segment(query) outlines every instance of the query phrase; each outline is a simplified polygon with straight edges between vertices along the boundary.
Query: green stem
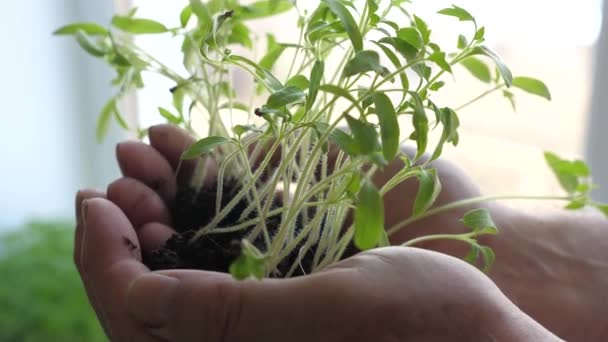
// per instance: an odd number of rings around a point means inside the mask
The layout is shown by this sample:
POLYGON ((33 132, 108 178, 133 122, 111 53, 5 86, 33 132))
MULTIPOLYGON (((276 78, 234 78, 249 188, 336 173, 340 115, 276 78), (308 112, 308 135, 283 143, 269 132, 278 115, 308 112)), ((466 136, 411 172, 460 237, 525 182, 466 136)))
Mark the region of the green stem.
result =
POLYGON ((424 242, 436 240, 456 240, 458 241, 469 242, 474 234, 472 233, 468 233, 466 234, 442 234, 430 235, 417 238, 410 240, 406 242, 401 245, 403 247, 410 247, 417 244, 424 242))
POLYGON ((465 199, 449 203, 448 204, 431 209, 417 216, 413 216, 396 224, 388 229, 388 235, 391 236, 403 228, 413 223, 428 217, 451 210, 464 207, 475 204, 486 202, 504 200, 552 200, 567 201, 571 200, 571 197, 565 196, 527 196, 505 195, 496 195, 494 196, 483 196, 465 199))
POLYGON ((493 93, 505 87, 507 85, 503 84, 499 84, 494 87, 484 92, 478 96, 459 106, 455 109, 455 111, 459 111, 468 106, 493 93))

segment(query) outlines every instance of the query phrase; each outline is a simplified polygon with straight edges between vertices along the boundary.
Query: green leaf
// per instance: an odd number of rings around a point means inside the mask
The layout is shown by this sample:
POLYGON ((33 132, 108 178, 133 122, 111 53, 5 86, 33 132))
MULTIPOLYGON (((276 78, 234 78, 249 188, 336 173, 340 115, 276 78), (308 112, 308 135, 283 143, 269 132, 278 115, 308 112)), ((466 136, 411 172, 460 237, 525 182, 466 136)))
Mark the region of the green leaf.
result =
MULTIPOLYGON (((397 69, 401 69, 402 65, 398 57, 387 47, 375 41, 372 41, 375 45, 379 47, 395 67, 397 69)), ((409 88, 409 80, 405 71, 399 73, 402 89, 405 93, 409 88)))
POLYGON ((210 27, 212 22, 212 16, 209 10, 205 4, 200 0, 188 0, 193 13, 195 14, 199 21, 199 27, 210 27))
POLYGON ((468 46, 468 42, 466 37, 464 35, 460 34, 458 37, 458 43, 457 45, 458 49, 464 49, 468 46))
POLYGON ((83 22, 75 23, 64 26, 54 31, 52 35, 71 35, 76 34, 79 30, 88 35, 96 35, 107 36, 108 32, 105 28, 95 23, 83 22))
POLYGON ((291 10, 293 6, 291 2, 286 0, 268 0, 264 1, 258 1, 248 5, 244 5, 237 8, 235 12, 237 19, 242 20, 248 20, 264 18, 265 17, 277 15, 291 10))
POLYGON ((303 91, 307 89, 309 89, 308 88, 310 84, 309 80, 303 75, 295 75, 287 81, 286 86, 292 86, 297 88, 303 91))
POLYGON ((408 61, 415 59, 419 52, 418 50, 404 40, 397 37, 385 37, 379 40, 380 44, 381 43, 390 45, 400 54, 408 61))
POLYGON ((250 49, 253 47, 253 41, 251 40, 249 28, 241 21, 234 21, 232 25, 230 34, 228 38, 228 44, 237 44, 241 45, 250 49))
POLYGON ((412 118, 412 122, 415 129, 414 135, 417 145, 417 153, 415 157, 415 161, 423 155, 426 150, 428 143, 428 134, 429 130, 428 119, 425 111, 423 102, 418 93, 409 91, 409 93, 412 97, 413 101, 414 113, 412 118))
POLYGON ((339 19, 347 33, 349 37, 356 53, 363 50, 363 39, 356 22, 349 11, 344 6, 339 0, 322 0, 329 8, 339 19))
POLYGON ((254 68, 256 76, 260 78, 268 87, 271 92, 275 92, 283 88, 283 86, 279 80, 268 70, 260 66, 256 63, 249 59, 245 57, 237 55, 229 55, 231 56, 225 60, 228 62, 242 62, 254 68))
POLYGON ((512 85, 524 91, 544 98, 551 101, 551 95, 549 90, 547 86, 541 81, 537 79, 528 77, 514 77, 512 85))
POLYGON ((359 193, 357 206, 355 210, 354 225, 355 229, 354 240, 356 246, 361 250, 368 250, 376 247, 381 241, 384 228, 384 210, 382 198, 378 190, 371 181, 367 180, 363 182, 359 193))
POLYGON ((547 163, 557 178, 562 188, 569 194, 575 194, 578 190, 582 180, 590 176, 590 172, 588 166, 582 161, 578 160, 574 161, 570 161, 562 159, 554 153, 545 151, 544 156, 547 163))
POLYGON ((489 247, 485 246, 480 246, 479 249, 483 257, 484 261, 484 265, 482 269, 483 273, 489 274, 493 265, 495 261, 495 254, 493 250, 489 247))
POLYGON ((471 55, 478 55, 476 54, 484 55, 492 59, 495 63, 501 76, 508 87, 512 85, 513 81, 513 77, 511 72, 509 68, 504 63, 498 54, 485 46, 477 46, 472 50, 471 55))
POLYGON ((338 147, 345 152, 350 156, 355 156, 359 154, 358 147, 354 139, 350 135, 339 129, 334 129, 331 133, 330 137, 331 137, 338 147))
POLYGON ((297 102, 305 98, 306 94, 298 88, 294 86, 287 86, 270 95, 267 101, 266 105, 270 108, 277 109, 292 103, 297 102))
POLYGON ((109 130, 111 120, 116 110, 116 98, 111 98, 103 107, 97 121, 96 128, 96 138, 98 142, 102 142, 105 138, 109 130))
POLYGON ((263 131, 255 126, 253 125, 235 125, 232 129, 233 132, 239 137, 248 132, 263 133, 263 131))
POLYGON ((506 90, 503 90, 502 93, 505 98, 509 101, 512 107, 513 111, 516 111, 517 109, 517 105, 514 94, 510 91, 506 90))
POLYGON ((121 30, 128 33, 137 34, 151 34, 164 33, 168 31, 166 26, 156 21, 150 19, 146 19, 134 18, 122 16, 114 16, 112 19, 112 25, 121 30))
POLYGON ((183 29, 184 28, 187 26, 187 25, 191 17, 193 11, 192 10, 192 6, 190 5, 186 5, 182 10, 180 13, 180 23, 183 29))
POLYGON ((182 119, 180 117, 173 114, 168 110, 164 108, 160 107, 158 107, 158 110, 161 116, 166 119, 170 123, 178 125, 178 124, 182 123, 182 119))
POLYGON ((423 42, 426 44, 430 43, 430 39, 431 31, 425 21, 418 17, 418 16, 414 15, 414 22, 423 39, 423 42))
POLYGON ((433 204, 437 198, 441 190, 441 184, 436 169, 426 170, 421 168, 417 175, 419 185, 415 201, 413 207, 413 216, 419 216, 428 210, 433 204))
POLYGON ((476 235, 482 235, 486 234, 495 235, 498 233, 498 229, 492 219, 490 214, 488 210, 484 208, 478 208, 470 211, 466 213, 460 221, 462 223, 467 227, 471 229, 476 235))
POLYGON ((437 146, 430 159, 431 161, 437 159, 441 154, 443 149, 443 145, 447 142, 451 142, 457 145, 458 139, 458 134, 457 130, 460 124, 457 114, 452 109, 448 108, 444 108, 440 110, 440 120, 442 124, 443 128, 442 134, 437 146))
POLYGON ((446 8, 439 11, 438 13, 443 15, 455 17, 459 19, 459 21, 468 21, 475 22, 474 18, 469 12, 462 8, 455 5, 451 5, 453 6, 450 8, 446 8))
POLYGON ((221 145, 228 143, 234 143, 231 139, 219 136, 209 136, 198 141, 191 145, 187 150, 182 153, 181 158, 183 160, 188 160, 195 159, 209 152, 214 148, 221 145))
POLYGON ((400 137, 400 132, 399 125, 393 104, 388 96, 381 92, 375 92, 372 96, 376 110, 376 113, 379 119, 380 131, 381 131, 383 155, 385 160, 391 162, 395 157, 399 149, 400 137))
POLYGON ((306 110, 310 110, 316 100, 321 83, 323 79, 324 71, 324 62, 321 60, 316 60, 312 68, 310 77, 309 92, 306 105, 306 110))
POLYGON ((271 34, 267 34, 267 52, 265 56, 261 59, 259 65, 266 69, 271 70, 285 49, 285 46, 281 45, 277 43, 275 37, 271 34))
POLYGON ((482 27, 478 29, 475 34, 474 39, 475 40, 480 42, 484 40, 485 34, 485 27, 482 27))
POLYGON ((380 58, 379 54, 375 51, 369 50, 365 50, 356 53, 352 60, 347 62, 343 70, 342 77, 350 77, 358 74, 365 73, 370 71, 374 71, 381 75, 385 75, 389 71, 380 64, 380 58))
POLYGON ((237 280, 244 280, 252 277, 260 280, 264 278, 266 271, 266 267, 265 263, 266 259, 263 255, 256 247, 246 240, 242 240, 241 247, 241 254, 229 267, 230 274, 237 280))
POLYGON ((82 49, 91 55, 95 57, 101 57, 105 56, 106 52, 101 48, 92 43, 82 31, 77 31, 75 34, 75 39, 82 49))
POLYGON ((227 102, 219 106, 218 109, 236 109, 241 110, 247 112, 249 112, 250 108, 249 105, 239 102, 233 101, 231 102, 227 102))
POLYGON ((599 210, 607 217, 608 217, 608 205, 606 204, 594 204, 594 208, 595 207, 599 210))
POLYGON ((357 154, 365 155, 369 155, 379 150, 380 148, 377 132, 375 128, 371 123, 363 122, 354 118, 350 115, 346 115, 346 119, 349 127, 352 133, 353 133, 357 154))
POLYGON ((436 64, 443 70, 447 72, 452 73, 452 70, 450 65, 446 60, 446 56, 445 52, 435 51, 437 52, 432 53, 428 58, 436 64))
POLYGON ((424 39, 418 29, 414 27, 405 27, 407 28, 402 28, 397 31, 397 37, 403 40, 418 50, 421 49, 424 43, 424 39))
POLYGON ((490 69, 484 62, 474 57, 469 57, 459 62, 464 67, 476 78, 483 82, 487 83, 491 83, 492 77, 490 69))

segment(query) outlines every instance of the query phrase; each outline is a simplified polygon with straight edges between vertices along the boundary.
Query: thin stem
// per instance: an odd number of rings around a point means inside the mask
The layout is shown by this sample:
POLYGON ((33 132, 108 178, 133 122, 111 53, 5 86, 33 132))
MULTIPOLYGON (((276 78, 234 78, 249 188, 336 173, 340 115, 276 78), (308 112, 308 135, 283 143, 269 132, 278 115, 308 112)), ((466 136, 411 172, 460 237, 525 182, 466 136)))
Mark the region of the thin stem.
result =
POLYGON ((475 204, 486 202, 504 200, 547 200, 568 201, 572 199, 570 196, 528 196, 506 195, 496 195, 494 196, 483 196, 460 200, 443 205, 429 210, 417 216, 413 216, 396 224, 387 230, 388 235, 391 236, 403 228, 413 223, 428 217, 451 210, 464 207, 475 204))
POLYGON ((459 111, 464 108, 468 106, 493 93, 505 87, 506 86, 503 82, 503 84, 499 84, 492 88, 484 92, 478 96, 459 106, 455 109, 455 111, 459 111))
POLYGON ((440 234, 424 236, 410 240, 406 242, 401 245, 403 247, 410 247, 417 244, 424 242, 436 240, 455 240, 465 242, 469 242, 474 233, 468 233, 466 234, 440 234))

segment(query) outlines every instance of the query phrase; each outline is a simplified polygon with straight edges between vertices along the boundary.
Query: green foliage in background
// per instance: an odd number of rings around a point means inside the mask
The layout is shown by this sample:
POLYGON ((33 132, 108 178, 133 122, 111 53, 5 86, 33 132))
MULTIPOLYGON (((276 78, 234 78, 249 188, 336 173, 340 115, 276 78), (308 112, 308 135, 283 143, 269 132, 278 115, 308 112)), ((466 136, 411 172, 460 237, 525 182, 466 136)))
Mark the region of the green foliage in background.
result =
POLYGON ((106 341, 104 335, 89 304, 72 260, 73 240, 73 225, 67 222, 55 223, 34 222, 20 229, 0 235, 0 336, 0 341, 59 341, 63 342, 78 341, 106 341))

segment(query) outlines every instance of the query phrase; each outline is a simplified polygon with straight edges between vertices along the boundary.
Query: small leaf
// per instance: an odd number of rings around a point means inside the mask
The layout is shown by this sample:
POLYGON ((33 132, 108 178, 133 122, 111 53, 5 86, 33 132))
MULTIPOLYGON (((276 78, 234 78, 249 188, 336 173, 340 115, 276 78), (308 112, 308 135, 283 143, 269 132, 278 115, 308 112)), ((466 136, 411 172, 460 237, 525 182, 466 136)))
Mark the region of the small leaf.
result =
POLYGON ((423 42, 426 44, 430 43, 430 36, 431 32, 429 29, 427 24, 422 19, 415 15, 414 16, 414 22, 423 39, 423 42))
POLYGON ((455 17, 459 19, 459 21, 470 21, 475 22, 475 20, 473 16, 468 12, 464 9, 453 4, 451 8, 446 8, 439 11, 438 13, 443 15, 455 17))
POLYGON ((471 53, 473 55, 481 54, 491 58, 495 63, 501 76, 508 87, 512 85, 513 81, 513 77, 511 72, 509 68, 504 63, 498 54, 485 46, 476 46, 471 53))
POLYGON ((268 108, 272 108, 276 109, 301 100, 307 96, 300 89, 294 86, 287 86, 270 95, 267 101, 268 108))
POLYGON ((166 26, 156 21, 149 19, 144 19, 134 18, 122 16, 114 16, 112 19, 112 25, 116 27, 125 32, 136 34, 151 34, 164 33, 168 31, 166 26))
POLYGON ((231 139, 219 136, 209 136, 198 141, 191 145, 187 150, 182 153, 181 158, 183 160, 188 160, 195 159, 209 152, 214 148, 221 145, 228 143, 234 143, 231 139))
POLYGON ((375 51, 369 50, 364 50, 366 51, 361 51, 355 54, 354 58, 347 62, 342 73, 342 77, 350 77, 358 74, 365 73, 370 71, 374 71, 379 74, 384 75, 389 71, 380 64, 380 58, 379 54, 375 51))
POLYGON ((547 86, 540 80, 528 77, 515 77, 512 84, 513 86, 523 90, 524 91, 544 98, 551 101, 551 95, 549 90, 547 86))
POLYGON ((248 5, 243 5, 237 8, 235 12, 235 16, 240 20, 250 20, 263 18, 265 17, 277 15, 281 13, 287 12, 293 8, 291 1, 283 0, 265 0, 252 3, 248 5))
POLYGON ((443 128, 442 134, 437 146, 430 159, 431 161, 437 159, 441 154, 443 149, 443 145, 447 142, 457 143, 458 135, 457 131, 460 124, 457 114, 452 109, 448 108, 444 108, 440 110, 436 108, 439 112, 439 119, 442 124, 443 128))
POLYGON ((356 53, 363 50, 363 39, 356 22, 349 11, 346 8, 339 0, 322 0, 329 8, 339 19, 347 33, 349 37, 356 53))
POLYGON ((401 29, 397 31, 397 37, 403 40, 418 50, 422 48, 424 41, 422 36, 420 32, 414 27, 401 28, 401 29))
POLYGON ((606 204, 594 204, 594 208, 595 207, 599 210, 607 217, 608 217, 608 205, 606 204))
POLYGON ((388 96, 381 92, 375 92, 372 96, 376 110, 376 113, 379 119, 380 131, 381 129, 382 145, 383 155, 385 160, 391 162, 395 157, 399 149, 400 137, 400 132, 399 125, 393 104, 388 96))
POLYGON ((240 256, 229 266, 229 272, 236 280, 244 280, 252 277, 260 280, 264 278, 266 271, 266 267, 265 263, 266 259, 263 255, 256 247, 246 240, 242 240, 240 256))
POLYGON ((350 135, 339 129, 334 129, 331 133, 330 137, 331 137, 338 147, 345 152, 350 156, 355 156, 359 153, 358 148, 354 139, 350 135))
POLYGON ((409 93, 412 97, 414 101, 414 113, 412 118, 412 122, 415 129, 415 138, 417 145, 417 153, 415 157, 416 160, 422 156, 426 150, 428 143, 428 134, 429 130, 428 119, 425 111, 423 102, 418 93, 409 91, 409 93))
POLYGON ((480 27, 475 34, 474 39, 475 40, 480 42, 484 40, 485 34, 485 27, 480 27))
POLYGON ((253 125, 235 125, 232 129, 233 132, 239 137, 248 132, 263 133, 263 131, 255 126, 253 125))
POLYGON ((310 110, 316 100, 321 82, 322 82, 324 73, 324 62, 320 60, 316 60, 312 68, 310 77, 309 92, 306 105, 306 110, 310 110))
POLYGON ((557 178, 561 186, 568 194, 572 194, 576 193, 581 182, 581 178, 585 178, 589 177, 590 173, 588 166, 583 161, 570 161, 562 159, 554 153, 550 152, 545 152, 544 155, 547 163, 557 178))
POLYGON ((161 116, 167 120, 169 122, 177 125, 181 123, 182 123, 182 119, 180 117, 173 114, 168 110, 161 107, 158 107, 158 110, 161 116))
POLYGON ((450 65, 446 60, 446 56, 445 52, 435 51, 437 52, 432 53, 428 58, 436 64, 443 70, 447 72, 452 73, 452 70, 450 65))
POLYGON ((75 23, 64 26, 54 31, 52 35, 71 35, 76 34, 79 30, 88 35, 96 35, 107 36, 108 32, 105 28, 95 23, 83 22, 79 23, 75 23))
POLYGON ((382 198, 378 190, 371 181, 367 180, 363 182, 359 193, 357 206, 355 210, 354 224, 355 230, 354 241, 356 246, 361 250, 367 250, 376 247, 381 241, 384 228, 384 210, 382 198))
MULTIPOLYGON (((383 52, 395 67, 397 69, 401 69, 402 65, 398 57, 387 47, 377 42, 372 41, 372 43, 376 44, 383 52)), ((402 89, 405 94, 409 88, 409 80, 405 71, 399 73, 402 89)))
POLYGON ((267 34, 267 52, 265 56, 260 60, 259 65, 263 68, 270 70, 272 69, 276 62, 284 51, 286 47, 277 43, 275 37, 271 34, 267 34))
POLYGON ((441 191, 441 184, 436 169, 427 170, 421 169, 417 176, 419 185, 415 201, 413 207, 413 216, 417 216, 422 214, 428 210, 433 204, 441 191))
POLYGON ((489 274, 493 265, 495 261, 495 254, 493 250, 489 247, 485 246, 480 246, 479 249, 484 260, 484 265, 482 269, 484 273, 489 274))
POLYGON ((458 43, 457 45, 458 49, 464 49, 468 46, 468 42, 466 37, 464 35, 460 34, 458 37, 458 43))
POLYGON ((350 115, 346 115, 346 119, 349 127, 353 134, 354 138, 355 145, 357 148, 357 153, 364 155, 369 155, 379 150, 380 148, 378 139, 378 135, 375 128, 371 123, 363 122, 354 118, 350 115))
POLYGON ((502 93, 505 98, 509 101, 512 107, 513 111, 517 111, 517 105, 516 101, 515 96, 512 92, 507 90, 503 90, 502 93))
POLYGON ((240 102, 236 102, 235 101, 231 102, 227 102, 219 106, 218 109, 236 109, 247 112, 251 111, 249 105, 240 102))
POLYGON ((295 75, 295 76, 288 80, 286 84, 286 86, 292 86, 297 88, 303 91, 307 89, 309 89, 308 88, 310 84, 309 80, 303 75, 295 75))
POLYGON ((183 29, 184 28, 187 26, 192 14, 192 9, 191 5, 186 5, 182 10, 180 13, 180 23, 183 29))
POLYGON ((96 128, 96 138, 98 142, 102 142, 106 136, 108 132, 110 125, 111 119, 113 115, 114 111, 116 111, 116 98, 112 98, 107 102, 102 109, 97 121, 96 128))
POLYGON ((82 49, 91 55, 95 57, 101 57, 105 56, 106 52, 104 50, 92 43, 82 31, 77 31, 75 34, 75 39, 82 49))
POLYGON ((487 234, 494 235, 498 233, 498 229, 492 219, 490 214, 488 210, 483 208, 472 210, 466 213, 460 221, 462 223, 467 227, 471 229, 477 235, 482 235, 487 234))
POLYGON ((492 77, 490 69, 484 62, 474 57, 469 57, 459 62, 464 67, 476 78, 483 82, 488 83, 492 82, 492 77))

